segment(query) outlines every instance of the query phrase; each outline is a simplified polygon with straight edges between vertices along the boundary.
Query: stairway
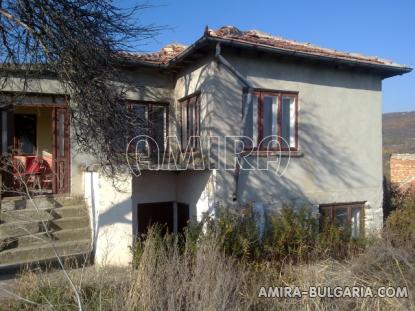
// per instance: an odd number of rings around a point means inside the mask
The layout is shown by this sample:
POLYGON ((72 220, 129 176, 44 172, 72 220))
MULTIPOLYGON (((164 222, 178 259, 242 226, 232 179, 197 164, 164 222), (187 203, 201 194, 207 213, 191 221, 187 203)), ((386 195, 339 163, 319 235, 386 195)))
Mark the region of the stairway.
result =
POLYGON ((78 258, 85 255, 89 256, 91 252, 91 234, 88 211, 83 199, 63 196, 37 196, 31 201, 21 198, 5 198, 1 201, 0 214, 0 268, 23 266, 29 264, 56 262, 56 252, 62 258, 78 258))

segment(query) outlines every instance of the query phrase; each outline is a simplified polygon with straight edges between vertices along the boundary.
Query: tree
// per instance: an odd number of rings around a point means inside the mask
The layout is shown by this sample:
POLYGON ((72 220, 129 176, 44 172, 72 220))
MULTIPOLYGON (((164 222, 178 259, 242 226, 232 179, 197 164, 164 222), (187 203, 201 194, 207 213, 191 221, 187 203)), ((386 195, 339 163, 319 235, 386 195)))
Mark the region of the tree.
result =
POLYGON ((125 89, 116 82, 120 80, 120 67, 123 62, 122 51, 130 50, 134 42, 152 37, 160 28, 153 26, 140 26, 137 22, 138 13, 147 8, 147 5, 138 5, 129 9, 122 9, 112 4, 112 0, 0 0, 0 59, 2 63, 2 86, 6 85, 11 76, 19 72, 19 77, 24 78, 22 97, 30 82, 51 74, 70 97, 70 108, 73 133, 79 150, 93 155, 111 177, 116 176, 116 166, 124 160, 124 155, 115 148, 116 141, 125 134, 130 126, 146 126, 141 121, 130 117, 125 104, 125 89))

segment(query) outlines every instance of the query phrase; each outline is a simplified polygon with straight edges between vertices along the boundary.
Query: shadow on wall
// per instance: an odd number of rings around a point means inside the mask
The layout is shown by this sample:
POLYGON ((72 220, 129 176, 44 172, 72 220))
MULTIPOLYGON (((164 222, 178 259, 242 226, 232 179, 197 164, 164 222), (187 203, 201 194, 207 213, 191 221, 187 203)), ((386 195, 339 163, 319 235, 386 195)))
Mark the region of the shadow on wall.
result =
MULTIPOLYGON (((338 138, 328 130, 324 130, 324 124, 319 123, 319 118, 310 111, 301 111, 299 130, 299 140, 301 155, 297 157, 282 157, 279 164, 270 165, 270 171, 242 171, 240 178, 240 191, 238 195, 246 201, 254 198, 249 194, 253 193, 258 200, 258 194, 266 201, 275 201, 276 198, 289 201, 297 200, 307 202, 309 201, 309 192, 335 191, 341 189, 357 188, 364 187, 368 184, 376 184, 376 176, 370 176, 371 172, 365 168, 363 163, 357 163, 352 150, 345 147, 341 149, 334 147, 338 138), (258 193, 253 189, 260 189, 258 193), (361 176, 366 173, 365 178, 361 176), (277 172, 282 173, 281 177, 277 172), (286 167, 285 172, 282 170, 286 167)), ((261 167, 266 167, 266 161, 278 160, 271 158, 260 158, 261 167)), ((257 157, 251 157, 246 161, 251 163, 257 161, 257 157)), ((303 101, 303 105, 312 108, 314 104, 303 101)))
MULTIPOLYGON (((265 200, 283 197, 289 199, 301 199, 308 202, 309 192, 327 192, 339 190, 344 191, 351 188, 358 189, 381 186, 375 165, 378 161, 371 158, 371 154, 365 155, 367 143, 371 145, 373 136, 357 135, 353 128, 353 124, 365 124, 364 114, 360 115, 357 107, 355 111, 350 111, 350 107, 344 107, 336 103, 335 107, 322 107, 321 103, 300 97, 299 126, 299 144, 302 157, 291 157, 286 173, 282 176, 270 171, 242 171, 240 177, 240 184, 238 196, 242 201, 247 202, 256 199, 265 200), (349 122, 353 117, 353 123, 349 122)), ((243 86, 227 73, 225 68, 219 67, 220 72, 225 72, 224 78, 209 77, 201 82, 195 81, 205 92, 214 96, 216 103, 215 107, 207 107, 207 112, 202 122, 205 126, 206 131, 212 136, 240 135, 240 126, 242 118, 242 90, 243 86)), ((225 201, 231 202, 231 197, 234 190, 233 171, 218 172, 226 182, 221 182, 218 196, 225 201)), ((331 86, 355 88, 354 82, 346 83, 342 80, 338 84, 325 78, 322 83, 331 86)), ((221 168, 225 167, 225 158, 223 152, 214 158, 221 168)), ((225 148, 230 155, 233 151, 233 144, 229 144, 225 148)), ((257 161, 254 156, 248 161, 257 161)), ((187 85, 192 85, 191 81, 187 80, 187 85)), ((301 82, 309 83, 308 78, 301 82)), ((282 158, 282 164, 288 159, 282 158)), ((263 157, 260 161, 266 161, 263 157)))
POLYGON ((352 89, 375 91, 381 91, 381 83, 380 78, 377 78, 371 74, 366 74, 361 71, 352 72, 344 68, 329 67, 324 64, 311 63, 306 60, 302 62, 298 60, 294 61, 275 56, 267 56, 264 54, 254 54, 244 53, 238 56, 231 53, 227 53, 224 48, 224 56, 246 77, 249 73, 251 80, 262 79, 272 79, 290 82, 296 82, 305 83, 310 85, 336 87, 352 89), (365 80, 360 79, 361 75, 367 75, 365 80), (252 62, 247 62, 247 57, 251 57, 252 62), (262 61, 254 61, 259 58, 262 61), (337 78, 333 79, 334 75, 337 78))
POLYGON ((102 213, 98 213, 98 223, 100 228, 110 226, 116 224, 131 224, 132 203, 130 199, 119 202, 109 202, 106 204, 112 206, 106 210, 102 213))
MULTIPOLYGON (((354 124, 365 123, 364 116, 350 110, 350 107, 340 107, 336 102, 336 108, 328 107, 322 108, 321 103, 300 96, 299 131, 299 145, 303 156, 291 158, 286 173, 281 177, 273 171, 242 171, 240 178, 240 191, 238 195, 241 200, 248 201, 260 198, 270 200, 281 197, 289 199, 301 199, 307 202, 309 192, 329 192, 337 189, 346 190, 350 188, 356 189, 379 185, 378 177, 372 168, 377 162, 371 163, 370 154, 366 156, 364 147, 368 142, 360 135, 355 134, 348 121, 352 117, 349 113, 354 113, 354 124)), ((201 128, 205 135, 224 137, 228 135, 239 135, 242 116, 242 85, 223 67, 211 69, 215 66, 204 66, 199 63, 188 69, 179 76, 184 88, 184 95, 188 95, 197 90, 203 91, 201 128), (216 70, 221 76, 213 75, 216 70), (189 74, 196 69, 195 74, 189 74)), ((288 77, 276 76, 269 74, 261 77, 343 88, 373 89, 372 81, 358 87, 354 81, 345 79, 336 80, 322 69, 322 76, 317 80, 311 73, 316 73, 315 69, 304 75, 293 74, 288 77)), ((222 171, 218 173, 224 181, 219 184, 218 195, 222 200, 230 202, 234 190, 233 171, 222 171)), ((107 211, 101 216, 103 225, 109 224, 115 218, 121 222, 126 221, 125 214, 131 211, 122 204, 119 211, 112 211, 115 207, 107 211)), ((145 88, 146 96, 157 98, 166 98, 165 90, 145 88)), ((224 153, 213 154, 213 159, 223 168, 225 164, 224 153)), ((202 194, 200 189, 194 189, 194 197, 183 203, 195 204, 196 198, 202 194)), ((178 124, 174 111, 174 107, 170 107, 170 123, 178 124)), ((175 195, 168 200, 185 201, 175 187, 175 195)), ((174 182, 179 185, 189 182, 190 178, 179 178, 181 183, 174 182)), ((230 155, 233 151, 233 143, 225 147, 230 155)), ((130 87, 140 89, 143 87, 137 84, 130 87)), ((166 81, 159 85, 166 88, 166 81)), ((282 157, 282 164, 289 159, 282 157)), ((163 201, 155 195, 155 200, 163 201)), ((137 201, 133 200, 134 209, 137 201)), ((189 186, 195 186, 190 182, 189 186)), ((257 160, 253 158, 248 161, 257 160)))

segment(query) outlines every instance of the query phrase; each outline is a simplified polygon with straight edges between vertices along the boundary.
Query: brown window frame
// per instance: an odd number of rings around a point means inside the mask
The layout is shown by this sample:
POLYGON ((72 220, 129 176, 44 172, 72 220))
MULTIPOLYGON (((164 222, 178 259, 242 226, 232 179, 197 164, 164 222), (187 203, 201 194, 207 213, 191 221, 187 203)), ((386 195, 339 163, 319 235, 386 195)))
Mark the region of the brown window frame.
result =
POLYGON ((189 135, 190 131, 189 122, 189 109, 190 105, 194 105, 195 117, 193 120, 193 127, 196 127, 192 130, 193 134, 197 132, 197 135, 193 135, 192 134, 193 138, 190 142, 190 151, 195 151, 200 150, 200 126, 201 122, 200 118, 201 104, 201 92, 199 91, 192 94, 179 99, 180 113, 180 123, 181 145, 182 151, 186 151, 187 147, 189 144, 189 135), (184 118, 183 113, 186 108, 186 128, 184 128, 184 118), (184 143, 184 131, 186 134, 187 141, 184 143))
MULTIPOLYGON (((146 122, 149 122, 151 114, 153 110, 154 106, 161 106, 165 108, 166 118, 164 144, 165 144, 165 148, 163 151, 160 147, 158 151, 163 152, 169 149, 169 144, 168 140, 169 134, 169 102, 145 101, 141 101, 127 100, 127 109, 131 114, 133 106, 137 105, 138 106, 146 106, 147 110, 147 118, 146 122)), ((129 128, 128 133, 128 142, 130 142, 133 137, 131 128, 129 128)), ((150 154, 154 152, 155 148, 151 143, 149 144, 150 150, 150 154)), ((144 134, 154 138, 152 133, 153 129, 149 128, 149 133, 144 134)), ((129 151, 130 152, 135 152, 135 148, 131 145, 129 151)))
MULTIPOLYGON (((299 93, 291 91, 283 91, 263 89, 254 89, 254 95, 258 98, 257 109, 257 144, 261 144, 263 137, 263 127, 264 119, 263 112, 264 96, 274 96, 278 97, 277 122, 278 134, 281 134, 282 122, 282 97, 290 97, 294 98, 295 110, 295 123, 294 127, 295 131, 295 146, 286 148, 286 144, 282 143, 281 135, 278 135, 279 139, 278 140, 281 148, 277 147, 273 148, 266 148, 260 145, 254 146, 251 148, 246 148, 246 150, 263 151, 269 151, 273 152, 278 151, 298 151, 299 149, 299 93)), ((244 92, 245 96, 248 91, 245 87, 244 92)))
POLYGON ((361 237, 364 233, 364 214, 365 216, 364 206, 365 202, 352 202, 350 203, 341 203, 327 204, 323 204, 319 205, 319 211, 321 216, 320 219, 320 230, 324 229, 323 228, 324 215, 323 210, 328 210, 329 219, 329 223, 336 225, 335 218, 335 209, 346 208, 347 210, 347 225, 350 226, 352 225, 352 209, 356 207, 360 209, 360 218, 359 220, 360 234, 361 237))

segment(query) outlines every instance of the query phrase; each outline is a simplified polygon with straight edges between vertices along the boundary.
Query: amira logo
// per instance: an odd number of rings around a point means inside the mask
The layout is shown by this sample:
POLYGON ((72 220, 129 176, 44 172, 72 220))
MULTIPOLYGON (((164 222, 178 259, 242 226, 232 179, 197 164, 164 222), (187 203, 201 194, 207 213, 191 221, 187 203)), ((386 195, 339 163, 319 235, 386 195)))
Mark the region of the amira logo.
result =
POLYGON ((131 139, 127 144, 125 154, 128 167, 135 176, 140 176, 142 167, 144 163, 149 164, 146 169, 151 170, 210 170, 215 169, 222 170, 272 170, 278 176, 282 176, 286 171, 290 162, 292 149, 284 138, 274 135, 264 137, 260 143, 261 148, 253 147, 253 143, 251 138, 246 136, 226 136, 223 138, 216 136, 201 137, 197 136, 189 137, 185 149, 177 136, 169 136, 167 140, 168 144, 164 143, 161 146, 153 137, 146 135, 140 135, 131 139))
POLYGON ((301 298, 302 296, 302 292, 300 288, 298 287, 271 287, 265 288, 267 287, 261 287, 258 296, 260 298, 301 298))

